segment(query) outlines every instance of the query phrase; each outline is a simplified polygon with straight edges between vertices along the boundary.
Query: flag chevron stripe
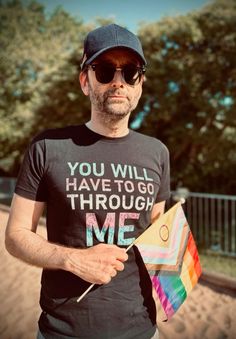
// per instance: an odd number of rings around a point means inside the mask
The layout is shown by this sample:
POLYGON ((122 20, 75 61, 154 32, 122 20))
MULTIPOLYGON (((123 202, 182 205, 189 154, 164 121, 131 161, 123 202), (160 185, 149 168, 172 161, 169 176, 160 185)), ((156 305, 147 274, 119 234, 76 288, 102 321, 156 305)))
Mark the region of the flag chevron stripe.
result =
POLYGON ((202 271, 200 264, 199 256, 197 250, 194 239, 193 238, 192 234, 191 234, 188 245, 188 249, 191 254, 192 258, 193 258, 194 266, 195 271, 197 276, 201 276, 200 275, 202 271))
POLYGON ((186 270, 182 270, 181 275, 183 278, 184 279, 187 274, 192 284, 193 285, 194 285, 197 279, 197 277, 194 268, 192 264, 192 259, 191 254, 187 251, 185 255, 184 261, 185 267, 188 269, 186 270))
POLYGON ((180 276, 182 282, 184 286, 187 293, 188 294, 192 289, 194 285, 192 282, 192 280, 189 274, 188 275, 189 271, 188 273, 188 268, 185 262, 183 262, 183 271, 180 276), (186 272, 186 274, 183 274, 183 272, 186 272))
POLYGON ((161 276, 160 274, 159 279, 162 287, 163 285, 166 299, 168 299, 174 310, 176 312, 186 298, 186 291, 180 277, 176 276, 161 276), (178 293, 175 292, 177 291, 178 293))
MULTIPOLYGON (((165 269, 164 271, 161 267, 161 270, 148 270, 149 275, 152 276, 158 276, 161 272, 161 275, 165 276, 164 275, 170 276, 173 275, 179 275, 180 273, 179 269, 178 271, 171 270, 165 269)), ((147 266, 146 264, 145 266, 147 266)))
POLYGON ((146 264, 167 265, 165 264, 172 265, 180 265, 180 260, 182 260, 182 257, 187 245, 187 233, 189 233, 189 230, 186 223, 185 222, 185 226, 183 230, 182 234, 180 234, 181 238, 181 240, 178 248, 175 248, 172 250, 169 249, 169 253, 165 253, 165 255, 164 255, 158 251, 159 247, 154 248, 154 245, 150 248, 148 245, 144 244, 136 244, 142 256, 144 263, 146 264))
POLYGON ((146 267, 148 271, 152 271, 155 272, 151 275, 158 275, 160 270, 163 272, 167 271, 169 275, 172 271, 172 274, 175 274, 179 272, 179 265, 173 265, 165 264, 167 265, 157 264, 145 264, 146 267))
POLYGON ((162 306, 166 313, 167 311, 170 317, 171 316, 175 313, 175 312, 170 302, 166 297, 166 295, 163 289, 158 277, 156 276, 155 276, 151 277, 151 278, 153 286, 154 287, 156 291, 162 306))
POLYGON ((171 248, 163 248, 162 246, 158 246, 146 244, 141 244, 137 243, 136 246, 139 247, 145 254, 145 251, 150 252, 152 256, 152 254, 157 255, 161 257, 168 257, 168 256, 170 249, 171 248), (158 251, 158 255, 156 252, 157 248, 159 252, 158 251))

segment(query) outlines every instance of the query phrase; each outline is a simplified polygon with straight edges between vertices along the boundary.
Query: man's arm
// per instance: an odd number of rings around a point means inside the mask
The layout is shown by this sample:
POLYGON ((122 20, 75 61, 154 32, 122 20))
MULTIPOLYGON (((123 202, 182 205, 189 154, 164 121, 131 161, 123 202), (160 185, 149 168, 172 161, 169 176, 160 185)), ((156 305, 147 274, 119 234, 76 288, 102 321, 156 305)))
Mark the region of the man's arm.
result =
POLYGON ((124 269, 124 262, 128 258, 125 250, 113 245, 100 244, 87 249, 79 249, 64 247, 55 243, 51 243, 36 233, 38 223, 44 208, 45 203, 29 200, 15 194, 13 198, 9 219, 7 224, 5 241, 6 247, 10 254, 32 265, 49 269, 60 269, 68 271, 91 283, 102 284, 107 283, 120 271, 124 269))
POLYGON ((157 203, 153 206, 151 214, 151 223, 152 223, 157 219, 164 213, 165 207, 165 201, 164 201, 157 203))

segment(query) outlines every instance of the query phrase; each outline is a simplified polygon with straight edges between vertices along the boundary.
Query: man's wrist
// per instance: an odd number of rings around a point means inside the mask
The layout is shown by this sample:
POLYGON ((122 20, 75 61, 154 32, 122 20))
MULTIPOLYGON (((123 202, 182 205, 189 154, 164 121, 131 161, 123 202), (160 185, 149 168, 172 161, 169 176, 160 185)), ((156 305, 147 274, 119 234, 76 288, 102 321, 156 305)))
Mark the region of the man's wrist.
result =
POLYGON ((81 249, 69 248, 63 248, 62 264, 63 270, 73 273, 76 271, 74 270, 78 271, 79 264, 80 260, 80 254, 82 250, 81 249), (76 252, 76 261, 75 258, 75 250, 76 252))

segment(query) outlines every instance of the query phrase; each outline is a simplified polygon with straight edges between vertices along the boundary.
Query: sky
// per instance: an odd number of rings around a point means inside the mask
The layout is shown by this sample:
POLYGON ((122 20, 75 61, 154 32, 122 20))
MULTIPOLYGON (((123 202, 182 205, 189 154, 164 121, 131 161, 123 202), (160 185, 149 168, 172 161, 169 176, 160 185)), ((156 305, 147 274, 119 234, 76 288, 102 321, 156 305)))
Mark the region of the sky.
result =
POLYGON ((45 6, 46 12, 51 13, 57 6, 61 6, 74 17, 82 18, 84 23, 94 22, 95 17, 114 18, 116 23, 125 26, 136 34, 138 28, 138 24, 142 21, 150 22, 154 21, 158 21, 165 16, 172 16, 181 14, 185 14, 193 10, 197 10, 207 4, 211 3, 211 0, 120 0, 116 1, 106 0, 36 0, 45 6))

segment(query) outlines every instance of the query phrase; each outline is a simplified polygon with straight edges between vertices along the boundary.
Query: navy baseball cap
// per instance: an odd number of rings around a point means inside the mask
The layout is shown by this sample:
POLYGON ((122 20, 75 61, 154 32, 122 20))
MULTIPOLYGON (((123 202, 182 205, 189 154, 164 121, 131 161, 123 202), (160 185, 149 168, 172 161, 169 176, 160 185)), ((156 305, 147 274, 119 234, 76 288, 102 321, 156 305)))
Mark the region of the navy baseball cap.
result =
POLYGON ((136 53, 145 66, 147 64, 144 55, 141 43, 137 36, 128 30, 118 25, 114 24, 110 24, 105 26, 102 26, 88 33, 87 37, 85 38, 84 45, 84 51, 81 66, 81 70, 85 66, 90 64, 94 60, 103 53, 109 50, 117 48, 126 48, 136 53))

